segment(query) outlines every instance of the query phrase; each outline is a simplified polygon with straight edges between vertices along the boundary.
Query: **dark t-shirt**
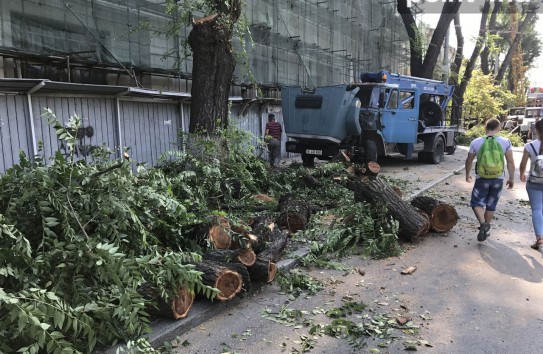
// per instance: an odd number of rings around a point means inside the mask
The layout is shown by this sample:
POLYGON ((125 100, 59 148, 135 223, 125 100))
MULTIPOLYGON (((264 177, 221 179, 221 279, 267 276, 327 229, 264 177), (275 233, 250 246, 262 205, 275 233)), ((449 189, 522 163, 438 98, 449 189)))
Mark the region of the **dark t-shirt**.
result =
POLYGON ((265 129, 268 131, 268 135, 272 136, 274 139, 279 140, 281 139, 282 128, 280 123, 276 122, 268 122, 265 129))

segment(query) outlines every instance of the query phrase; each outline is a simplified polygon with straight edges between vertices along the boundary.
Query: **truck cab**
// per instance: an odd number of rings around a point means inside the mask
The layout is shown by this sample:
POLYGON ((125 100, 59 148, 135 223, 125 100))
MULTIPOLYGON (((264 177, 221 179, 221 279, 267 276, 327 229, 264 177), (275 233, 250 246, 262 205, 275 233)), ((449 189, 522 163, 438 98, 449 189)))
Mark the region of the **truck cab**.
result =
POLYGON ((391 73, 383 70, 375 73, 363 73, 359 83, 320 87, 308 92, 298 87, 282 86, 282 102, 286 135, 293 140, 286 143, 286 151, 301 153, 304 164, 311 165, 315 157, 327 161, 344 149, 355 158, 359 157, 369 161, 377 161, 378 156, 384 156, 389 152, 400 152, 410 159, 413 153, 418 153, 419 160, 431 163, 440 163, 445 152, 454 153, 456 146, 455 138, 459 127, 447 127, 444 123, 444 112, 455 88, 440 81, 419 78, 391 73))

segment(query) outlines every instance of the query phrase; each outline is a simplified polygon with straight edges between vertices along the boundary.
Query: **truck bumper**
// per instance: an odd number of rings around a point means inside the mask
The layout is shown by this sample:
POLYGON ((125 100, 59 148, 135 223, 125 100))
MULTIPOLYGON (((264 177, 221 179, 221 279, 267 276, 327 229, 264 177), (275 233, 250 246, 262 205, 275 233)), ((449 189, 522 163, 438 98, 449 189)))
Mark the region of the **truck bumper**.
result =
POLYGON ((286 151, 290 153, 297 153, 309 155, 314 156, 318 158, 323 160, 327 160, 335 156, 339 153, 339 146, 322 145, 310 144, 294 141, 289 141, 285 143, 286 151))

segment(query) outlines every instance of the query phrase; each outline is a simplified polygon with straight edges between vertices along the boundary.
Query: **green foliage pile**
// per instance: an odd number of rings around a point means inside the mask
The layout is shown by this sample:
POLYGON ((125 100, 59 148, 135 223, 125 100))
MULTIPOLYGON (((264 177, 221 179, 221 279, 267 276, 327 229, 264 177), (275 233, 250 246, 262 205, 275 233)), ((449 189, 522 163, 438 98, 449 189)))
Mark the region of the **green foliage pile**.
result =
MULTIPOLYGON (((92 163, 75 159, 76 133, 80 123, 80 117, 72 116, 66 128, 49 109, 43 112, 67 150, 67 154, 57 153, 47 162, 41 154, 30 160, 22 153, 19 162, 0 177, 0 352, 90 352, 122 342, 136 343, 140 347, 149 347, 142 336, 150 332, 148 310, 160 299, 169 300, 181 285, 213 299, 216 289, 202 285, 201 274, 194 268, 206 246, 196 242, 191 231, 211 214, 221 213, 232 219, 246 219, 256 202, 253 194, 265 193, 276 198, 285 193, 295 193, 315 206, 331 209, 314 216, 311 228, 298 234, 297 238, 311 237, 311 254, 303 261, 307 265, 330 266, 331 255, 347 255, 353 247, 363 247, 367 255, 378 258, 398 253, 397 224, 387 216, 386 209, 353 202, 352 192, 333 178, 346 176, 345 166, 338 163, 323 164, 311 170, 295 164, 287 168, 271 169, 254 151, 254 137, 235 129, 225 129, 210 137, 182 136, 184 144, 182 152, 167 154, 157 169, 138 165, 136 174, 129 158, 113 161, 107 148, 92 147, 92 163), (142 288, 155 290, 157 296, 150 298, 142 288), (227 212, 234 203, 237 211, 227 212), (332 224, 324 222, 332 217, 332 224)), ((302 283, 308 290, 317 289, 317 284, 298 276, 283 279, 285 284, 302 283)), ((275 209, 268 214, 275 217, 275 209)))
POLYGON ((150 332, 148 306, 153 303, 138 291, 143 284, 148 285, 167 300, 179 286, 187 286, 194 291, 201 291, 211 298, 214 290, 202 285, 200 275, 192 266, 201 258, 198 254, 180 248, 174 241, 182 239, 181 225, 189 224, 193 218, 185 206, 173 197, 167 180, 159 170, 147 170, 140 168, 136 177, 127 161, 109 161, 106 152, 94 151, 94 164, 74 160, 75 132, 81 121, 77 116, 70 118, 70 128, 63 127, 50 110, 46 113, 58 136, 73 153, 66 157, 58 152, 47 165, 40 156, 31 163, 23 153, 20 157, 20 162, 0 177, 0 352, 90 352, 97 348, 114 344, 118 341, 137 338, 150 332))
POLYGON ((230 128, 216 132, 212 137, 204 137, 192 134, 182 134, 180 139, 184 142, 182 152, 171 152, 165 155, 157 167, 170 179, 173 193, 177 199, 190 206, 195 213, 206 214, 221 208, 221 205, 231 203, 251 205, 253 195, 268 191, 273 183, 267 177, 266 162, 255 154, 255 147, 250 142, 254 137, 247 132, 230 128))

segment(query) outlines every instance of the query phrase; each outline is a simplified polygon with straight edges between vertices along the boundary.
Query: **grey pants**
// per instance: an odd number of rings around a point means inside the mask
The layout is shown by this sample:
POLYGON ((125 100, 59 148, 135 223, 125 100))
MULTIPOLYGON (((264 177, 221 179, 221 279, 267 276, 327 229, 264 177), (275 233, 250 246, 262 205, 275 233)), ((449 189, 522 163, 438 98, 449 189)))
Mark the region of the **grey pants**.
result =
POLYGON ((269 158, 271 167, 272 166, 279 165, 280 160, 281 156, 281 141, 279 140, 273 139, 268 142, 269 158))

